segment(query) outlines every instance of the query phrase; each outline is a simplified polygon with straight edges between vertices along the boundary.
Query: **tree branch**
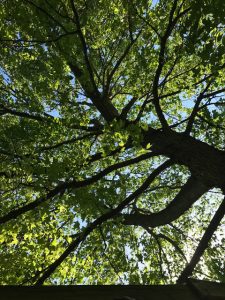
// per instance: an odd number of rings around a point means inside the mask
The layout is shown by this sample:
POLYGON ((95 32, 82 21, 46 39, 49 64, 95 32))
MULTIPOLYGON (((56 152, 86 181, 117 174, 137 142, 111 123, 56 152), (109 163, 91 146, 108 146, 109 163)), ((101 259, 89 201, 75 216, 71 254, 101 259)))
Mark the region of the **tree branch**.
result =
POLYGON ((155 75, 153 82, 153 86, 152 91, 154 97, 153 102, 158 117, 160 122, 161 122, 163 128, 168 130, 169 128, 168 124, 165 118, 159 102, 159 98, 158 89, 160 76, 162 72, 164 64, 165 64, 165 59, 166 45, 169 37, 177 22, 181 16, 182 16, 190 10, 188 9, 184 10, 183 12, 179 14, 173 19, 175 11, 176 11, 177 5, 178 0, 174 0, 169 16, 169 21, 164 35, 160 38, 161 42, 160 45, 160 49, 158 61, 158 65, 156 70, 155 75))
POLYGON ((201 92, 197 98, 196 102, 189 118, 188 123, 185 130, 185 134, 190 134, 191 131, 194 123, 195 118, 199 109, 200 104, 204 97, 205 92, 207 91, 212 83, 212 79, 206 86, 204 90, 201 92))
POLYGON ((43 122, 49 122, 50 120, 50 118, 46 118, 42 116, 38 115, 35 115, 24 112, 17 111, 13 109, 8 108, 1 104, 0 105, 0 115, 10 114, 13 115, 20 117, 34 120, 43 122))
POLYGON ((97 133, 90 133, 88 134, 67 140, 60 142, 56 144, 43 147, 37 150, 42 151, 46 151, 59 148, 60 147, 65 145, 72 144, 78 141, 81 141, 88 138, 98 135, 97 133))
MULTIPOLYGON (((7 114, 14 115, 19 117, 28 119, 33 120, 35 120, 39 122, 44 122, 53 123, 55 119, 55 117, 46 113, 44 113, 44 116, 39 115, 35 114, 35 115, 30 113, 18 111, 17 110, 6 107, 4 105, 0 104, 0 117, 2 114, 2 116, 7 114)), ((73 124, 71 124, 68 126, 65 124, 66 120, 60 118, 60 120, 63 124, 62 125, 68 128, 86 131, 91 132, 96 131, 96 134, 99 129, 94 126, 93 127, 89 126, 90 127, 73 124)))
POLYGON ((146 215, 147 214, 124 214, 124 224, 129 225, 138 225, 144 227, 152 227, 152 228, 164 225, 169 223, 175 220, 181 216, 185 212, 205 193, 209 190, 209 187, 204 184, 192 175, 188 180, 183 186, 180 191, 170 204, 164 209, 159 212, 146 215))
POLYGON ((61 34, 54 38, 44 40, 34 39, 29 40, 23 39, 13 39, 1 38, 0 40, 1 42, 18 43, 38 44, 46 44, 59 41, 60 39, 69 35, 73 35, 78 33, 77 29, 76 31, 68 32, 61 34))
POLYGON ((80 234, 76 240, 72 241, 68 247, 58 259, 48 267, 47 271, 44 272, 41 277, 37 280, 36 285, 40 285, 44 283, 45 280, 51 276, 51 275, 58 267, 68 256, 68 255, 78 247, 80 243, 84 241, 91 232, 100 225, 109 220, 117 216, 120 212, 123 209, 135 199, 141 195, 142 193, 156 177, 159 174, 165 169, 171 165, 173 161, 169 160, 165 162, 152 173, 137 190, 130 195, 115 208, 108 212, 102 215, 85 228, 81 234, 80 234))
POLYGON ((147 159, 154 156, 155 155, 152 151, 148 153, 144 154, 132 159, 115 164, 108 167, 98 173, 87 179, 86 179, 79 181, 74 180, 70 182, 66 182, 58 185, 53 189, 45 196, 41 197, 40 198, 17 209, 14 209, 4 216, 0 217, 0 224, 2 224, 14 219, 23 214, 34 209, 47 201, 51 199, 55 196, 60 194, 62 195, 65 191, 67 189, 75 189, 87 186, 96 182, 111 172, 119 169, 120 168, 134 164, 147 159))
POLYGON ((97 91, 97 87, 95 82, 92 68, 89 60, 87 46, 84 36, 82 32, 79 16, 74 3, 74 0, 70 0, 70 2, 74 16, 75 23, 77 27, 78 35, 79 35, 82 46, 82 48, 87 69, 89 73, 90 79, 92 83, 93 89, 94 87, 95 92, 97 91))
POLYGON ((133 45, 137 40, 141 33, 141 30, 140 30, 136 37, 131 41, 125 49, 123 53, 116 63, 115 65, 108 76, 105 88, 105 94, 107 94, 109 90, 110 83, 117 69, 118 69, 122 62, 128 54, 130 50, 133 45))
POLYGON ((30 4, 38 10, 40 11, 44 14, 56 24, 62 28, 65 33, 68 33, 67 29, 65 28, 63 24, 62 24, 56 19, 48 12, 44 9, 33 2, 29 0, 24 0, 22 1, 26 2, 30 4))
POLYGON ((126 120, 128 114, 134 104, 137 100, 137 97, 133 97, 128 103, 128 104, 124 106, 120 115, 120 117, 122 120, 126 120))
POLYGON ((165 240, 169 242, 174 248, 185 260, 186 262, 187 260, 185 256, 184 253, 177 243, 172 239, 168 236, 164 234, 161 233, 157 234, 150 228, 143 226, 143 227, 149 234, 158 238, 164 239, 165 240))
POLYGON ((197 247, 193 256, 190 262, 186 266, 184 270, 182 272, 177 281, 177 283, 182 283, 187 281, 188 277, 190 277, 204 252, 207 248, 211 238, 218 227, 225 213, 225 199, 223 199, 221 204, 212 219, 197 247))
POLYGON ((70 2, 74 16, 74 20, 77 27, 78 35, 79 35, 82 47, 82 51, 84 56, 84 62, 86 66, 87 71, 89 75, 87 79, 84 70, 70 60, 69 65, 72 71, 79 81, 86 94, 92 101, 95 106, 103 116, 107 122, 111 122, 114 118, 118 116, 119 114, 115 107, 113 105, 107 98, 108 97, 103 97, 99 91, 95 81, 93 72, 91 64, 89 58, 87 45, 82 31, 78 13, 73 0, 70 0, 70 2))

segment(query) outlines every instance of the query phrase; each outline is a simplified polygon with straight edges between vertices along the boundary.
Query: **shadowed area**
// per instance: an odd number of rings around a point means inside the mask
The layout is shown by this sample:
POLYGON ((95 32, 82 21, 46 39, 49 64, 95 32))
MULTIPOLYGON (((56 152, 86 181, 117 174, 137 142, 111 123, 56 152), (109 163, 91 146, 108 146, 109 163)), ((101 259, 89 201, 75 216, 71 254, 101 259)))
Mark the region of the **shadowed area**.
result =
POLYGON ((133 285, 121 286, 78 286, 45 286, 33 287, 11 286, 1 286, 0 291, 1 299, 8 300, 15 300, 13 299, 22 300, 30 299, 37 300, 41 299, 44 300, 87 300, 91 299, 102 300, 156 300, 174 300, 179 299, 186 300, 209 299, 220 300, 225 299, 225 283, 221 283, 193 280, 189 280, 186 284, 166 285, 159 285, 137 286, 133 285))

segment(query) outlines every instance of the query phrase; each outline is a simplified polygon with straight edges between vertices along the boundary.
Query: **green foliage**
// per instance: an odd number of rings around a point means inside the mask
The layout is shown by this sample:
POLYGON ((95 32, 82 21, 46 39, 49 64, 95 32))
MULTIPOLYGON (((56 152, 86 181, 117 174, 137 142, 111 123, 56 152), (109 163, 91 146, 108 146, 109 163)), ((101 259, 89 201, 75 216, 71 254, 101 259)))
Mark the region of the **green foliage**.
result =
MULTIPOLYGON (((167 123, 177 132, 184 131, 199 95, 208 94, 197 108, 194 125, 191 131, 193 137, 218 149, 224 150, 225 126, 224 116, 225 14, 225 2, 221 0, 214 1, 170 0, 151 1, 97 0, 88 1, 32 0, 2 0, 0 14, 0 184, 0 215, 4 216, 13 211, 39 199, 45 199, 41 204, 1 226, 0 241, 0 284, 33 284, 79 235, 85 235, 85 228, 102 215, 113 210, 143 184, 147 176, 166 160, 167 155, 163 152, 150 156, 154 151, 151 142, 145 140, 146 134, 152 129, 161 131, 163 126, 157 110, 154 84, 159 67, 162 66, 157 83, 158 99, 167 123), (127 161, 141 155, 146 155, 145 159, 116 168, 94 180, 89 180, 112 165, 127 161), (115 108, 116 113, 112 121, 107 120, 101 110, 104 103, 115 108), (55 188, 66 183, 70 184, 51 197, 46 196, 55 188), (170 15, 176 2, 174 15, 170 15), (171 19, 176 21, 174 25, 170 25, 171 19)), ((191 256, 221 200, 218 190, 213 190, 201 198, 192 208, 170 224, 151 229, 150 233, 140 227, 124 225, 119 214, 100 224, 78 245, 46 280, 46 284, 131 284, 170 283, 175 281, 191 256)), ((190 170, 178 161, 157 176, 146 190, 123 208, 122 213, 153 213, 164 209, 175 197, 190 174, 190 170)), ((215 235, 195 273, 196 277, 225 281, 223 257, 224 234, 219 237, 215 235)))

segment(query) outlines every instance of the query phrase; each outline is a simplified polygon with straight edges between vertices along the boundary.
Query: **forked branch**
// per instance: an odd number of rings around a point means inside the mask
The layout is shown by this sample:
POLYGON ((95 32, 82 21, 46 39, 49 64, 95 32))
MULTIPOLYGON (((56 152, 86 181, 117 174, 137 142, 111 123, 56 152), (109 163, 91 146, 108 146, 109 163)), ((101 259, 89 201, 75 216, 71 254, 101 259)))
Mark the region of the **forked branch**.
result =
POLYGON ((74 241, 72 241, 68 247, 54 263, 52 263, 36 282, 36 285, 40 285, 44 283, 45 280, 49 278, 52 274, 69 255, 87 238, 92 231, 105 222, 120 215, 119 213, 126 207, 134 200, 142 194, 160 173, 173 164, 172 160, 167 160, 148 176, 148 177, 141 186, 120 203, 117 207, 102 215, 85 228, 74 241))

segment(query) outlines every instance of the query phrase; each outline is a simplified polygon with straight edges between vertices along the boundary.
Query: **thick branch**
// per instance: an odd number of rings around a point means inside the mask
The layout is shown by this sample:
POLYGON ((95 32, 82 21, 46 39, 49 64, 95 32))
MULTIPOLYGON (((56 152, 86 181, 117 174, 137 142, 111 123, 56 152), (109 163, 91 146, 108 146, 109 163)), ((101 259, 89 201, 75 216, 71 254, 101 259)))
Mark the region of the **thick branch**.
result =
POLYGON ((152 227, 152 228, 167 224, 177 219, 193 205, 193 203, 197 201, 202 195, 208 191, 209 187, 205 185, 195 177, 191 176, 171 203, 164 209, 159 212, 146 215, 144 214, 133 214, 129 215, 129 214, 124 215, 124 220, 125 218, 124 224, 129 225, 138 225, 144 227, 152 227))
POLYGON ((137 100, 137 97, 133 97, 124 108, 123 108, 121 113, 120 116, 121 119, 126 120, 128 114, 134 104, 137 100))
POLYGON ((202 238, 189 264, 187 264, 185 268, 182 272, 177 281, 177 283, 182 283, 186 281, 192 274, 195 268, 204 252, 207 248, 211 238, 218 227, 225 213, 225 200, 224 198, 220 206, 213 217, 202 238))
POLYGON ((106 97, 102 97, 101 93, 99 92, 95 82, 94 76, 91 64, 89 58, 87 45, 82 30, 78 13, 73 0, 70 1, 74 16, 74 20, 77 27, 78 34, 81 42, 83 55, 84 55, 84 64, 86 68, 88 74, 73 62, 70 62, 69 65, 72 71, 77 78, 85 92, 85 93, 92 101, 95 106, 99 111, 105 119, 106 121, 110 122, 119 115, 118 111, 116 109, 110 101, 106 97))
POLYGON ((149 143, 152 145, 151 148, 156 153, 169 157, 175 161, 175 163, 187 166, 191 172, 195 177, 200 179, 206 185, 210 187, 214 187, 223 188, 225 185, 225 171, 224 167, 225 161, 225 152, 219 150, 214 147, 209 145, 194 138, 181 133, 175 132, 171 130, 170 132, 165 132, 149 128, 148 131, 143 133, 144 137, 143 146, 149 143))
POLYGON ((91 99, 92 102, 96 108, 101 114, 107 122, 110 122, 115 118, 119 116, 118 112, 114 106, 107 98, 103 98, 103 97, 98 90, 94 88, 90 80, 86 75, 84 71, 82 70, 77 66, 76 66, 74 62, 70 62, 69 65, 71 70, 79 82, 85 93, 87 97, 91 99))

